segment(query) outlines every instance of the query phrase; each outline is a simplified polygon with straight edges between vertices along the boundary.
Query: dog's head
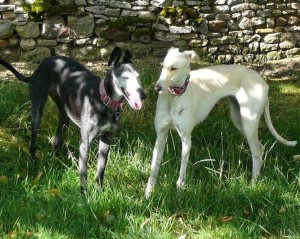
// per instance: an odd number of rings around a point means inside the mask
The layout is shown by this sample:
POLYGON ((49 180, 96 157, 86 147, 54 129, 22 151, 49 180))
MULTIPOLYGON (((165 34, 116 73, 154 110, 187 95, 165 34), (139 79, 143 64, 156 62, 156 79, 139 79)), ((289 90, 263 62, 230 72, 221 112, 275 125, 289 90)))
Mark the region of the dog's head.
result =
POLYGON ((190 63, 195 63, 199 61, 199 58, 196 52, 191 50, 189 51, 180 52, 178 48, 170 48, 162 64, 162 68, 160 76, 158 80, 155 85, 155 90, 159 92, 160 91, 164 91, 171 87, 179 87, 183 85, 189 74, 190 70, 190 63))
POLYGON ((111 54, 108 64, 111 67, 112 79, 118 94, 124 96, 124 97, 132 108, 136 110, 140 110, 142 106, 142 101, 147 97, 140 83, 139 74, 134 67, 131 61, 132 57, 131 53, 126 49, 123 60, 120 62, 122 51, 120 47, 115 47, 111 54))

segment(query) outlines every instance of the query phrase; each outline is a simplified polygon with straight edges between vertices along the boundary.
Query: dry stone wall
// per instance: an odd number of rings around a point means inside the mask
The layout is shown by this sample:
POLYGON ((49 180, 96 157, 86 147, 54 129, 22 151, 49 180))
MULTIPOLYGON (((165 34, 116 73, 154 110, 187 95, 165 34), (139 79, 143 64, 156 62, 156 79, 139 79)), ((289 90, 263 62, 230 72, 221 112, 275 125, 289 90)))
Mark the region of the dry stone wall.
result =
POLYGON ((288 58, 300 55, 300 0, 167 0, 136 0, 132 1, 112 0, 59 0, 59 4, 69 4, 76 5, 78 12, 74 14, 62 14, 58 16, 46 17, 38 21, 33 21, 24 11, 22 7, 26 0, 0 0, 0 51, 1 57, 13 60, 24 59, 38 62, 47 55, 66 55, 81 60, 91 60, 106 59, 108 54, 115 45, 130 49, 136 57, 142 57, 148 54, 162 57, 170 46, 177 46, 183 49, 195 49, 223 63, 255 62, 260 63, 269 60, 288 58))

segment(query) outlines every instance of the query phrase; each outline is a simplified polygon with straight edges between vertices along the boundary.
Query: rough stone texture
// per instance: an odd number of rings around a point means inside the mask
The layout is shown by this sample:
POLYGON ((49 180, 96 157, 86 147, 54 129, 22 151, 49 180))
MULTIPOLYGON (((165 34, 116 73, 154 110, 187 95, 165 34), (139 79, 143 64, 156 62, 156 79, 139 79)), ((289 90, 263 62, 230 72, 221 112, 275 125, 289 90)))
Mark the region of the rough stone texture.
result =
POLYGON ((255 67, 262 75, 268 78, 282 79, 286 76, 288 76, 293 72, 300 72, 300 57, 293 57, 295 58, 288 59, 274 60, 270 60, 263 65, 264 66, 259 66, 255 67))
POLYGON ((59 37, 63 31, 64 27, 64 20, 63 18, 59 16, 55 16, 47 19, 43 21, 41 35, 42 37, 51 39, 59 37))
POLYGON ((26 39, 21 39, 20 46, 22 49, 26 50, 30 50, 34 49, 35 45, 36 47, 36 41, 35 43, 34 39, 30 38, 26 39))
POLYGON ((12 36, 14 31, 15 26, 9 21, 5 20, 0 20, 0 39, 4 39, 12 36))
POLYGON ((23 52, 21 56, 21 60, 34 62, 35 63, 40 63, 45 57, 49 57, 51 54, 49 48, 45 47, 37 47, 32 50, 24 51, 23 52))
POLYGON ((47 49, 46 55, 51 53, 89 60, 105 59, 115 45, 131 48, 136 57, 144 57, 146 53, 163 57, 170 46, 178 46, 182 49, 196 48, 223 63, 263 63, 272 59, 293 58, 300 55, 300 0, 281 1, 261 0, 175 0, 171 1, 159 0, 138 0, 134 1, 114 0, 60 0, 61 4, 75 4, 78 10, 78 14, 58 16, 43 19, 39 22, 33 22, 23 10, 24 0, 3 1, 0 6, 0 52, 5 59, 19 58, 26 54, 26 59, 32 59, 47 49), (185 10, 179 12, 167 4, 175 6, 185 6, 185 10), (163 13, 164 7, 171 7, 173 13, 163 13))
POLYGON ((76 59, 83 60, 87 59, 91 60, 95 60, 100 58, 100 53, 95 46, 79 46, 81 47, 76 47, 71 49, 71 56, 76 59))
POLYGON ((99 35, 101 37, 105 39, 112 40, 116 40, 125 41, 129 39, 130 39, 131 33, 126 31, 124 31, 114 28, 109 28, 105 30, 100 32, 99 35))
POLYGON ((28 22, 27 24, 18 26, 15 27, 15 30, 20 37, 27 38, 34 38, 39 36, 40 34, 38 23, 34 22, 28 22))
POLYGON ((89 16, 79 17, 77 18, 72 21, 72 24, 69 24, 69 26, 72 31, 71 36, 73 32, 75 36, 75 38, 82 38, 91 37, 93 36, 94 24, 94 19, 92 15, 87 15, 89 16))

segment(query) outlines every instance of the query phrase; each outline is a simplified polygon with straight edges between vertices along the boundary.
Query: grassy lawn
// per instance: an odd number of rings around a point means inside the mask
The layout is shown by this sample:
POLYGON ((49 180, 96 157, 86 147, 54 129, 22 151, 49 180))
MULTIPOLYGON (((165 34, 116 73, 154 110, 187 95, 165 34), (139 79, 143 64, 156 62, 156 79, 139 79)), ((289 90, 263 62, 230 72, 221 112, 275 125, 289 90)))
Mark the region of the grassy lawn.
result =
MULTIPOLYGON (((230 121, 226 98, 217 104, 210 116, 193 131, 193 142, 187 176, 187 186, 185 190, 178 192, 175 186, 179 171, 180 139, 174 131, 170 134, 155 190, 151 199, 145 201, 144 194, 145 186, 149 175, 151 156, 155 138, 153 122, 156 97, 153 87, 160 70, 159 63, 151 58, 137 64, 148 96, 142 111, 134 112, 128 106, 124 107, 121 126, 113 142, 105 179, 105 191, 100 193, 93 179, 96 164, 97 142, 90 149, 89 192, 87 198, 80 195, 77 162, 79 139, 78 129, 72 124, 66 134, 66 143, 61 157, 57 158, 52 155, 51 139, 57 124, 57 111, 52 101, 47 102, 38 139, 38 149, 36 167, 29 169, 27 164, 30 133, 30 105, 27 86, 10 76, 2 78, 0 84, 0 238, 152 238, 187 238, 300 238, 299 216, 300 212, 300 159, 293 160, 293 156, 300 154, 299 146, 292 148, 277 143, 267 129, 262 118, 260 128, 260 137, 266 149, 266 161, 261 179, 255 184, 249 182, 252 164, 251 157, 247 143, 230 121)), ((270 106, 273 123, 278 132, 288 139, 300 141, 300 75, 291 75, 288 81, 270 81, 270 106)))

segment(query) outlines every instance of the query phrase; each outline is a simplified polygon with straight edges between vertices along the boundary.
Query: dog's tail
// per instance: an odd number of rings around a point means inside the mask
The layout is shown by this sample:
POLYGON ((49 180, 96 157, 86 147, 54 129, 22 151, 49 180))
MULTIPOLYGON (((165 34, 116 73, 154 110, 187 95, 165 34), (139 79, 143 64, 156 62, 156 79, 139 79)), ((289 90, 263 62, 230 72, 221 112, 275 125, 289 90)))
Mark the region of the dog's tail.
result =
POLYGON ((27 83, 29 83, 30 79, 30 77, 27 77, 22 74, 15 69, 12 65, 5 61, 1 59, 0 60, 0 64, 6 68, 13 73, 16 77, 17 78, 21 81, 27 83))
POLYGON ((264 113, 265 122, 266 122, 268 128, 272 134, 277 140, 283 144, 287 145, 288 146, 295 146, 297 143, 297 141, 289 141, 280 136, 275 129, 272 123, 270 113, 269 104, 269 100, 267 99, 266 101, 264 113))

